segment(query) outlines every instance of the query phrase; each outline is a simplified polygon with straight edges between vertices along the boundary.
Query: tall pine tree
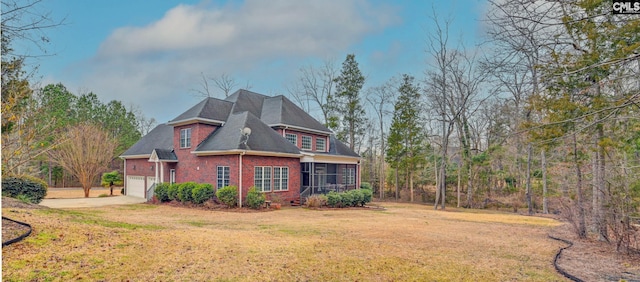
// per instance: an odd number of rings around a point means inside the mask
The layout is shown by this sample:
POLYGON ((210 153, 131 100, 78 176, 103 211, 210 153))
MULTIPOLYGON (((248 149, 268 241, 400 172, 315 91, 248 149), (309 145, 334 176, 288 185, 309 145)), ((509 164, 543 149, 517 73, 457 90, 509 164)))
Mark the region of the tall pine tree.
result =
POLYGON ((359 94, 364 84, 365 79, 360 70, 354 54, 348 54, 342 65, 342 69, 340 75, 334 80, 336 84, 336 92, 328 98, 330 106, 334 115, 329 119, 329 127, 337 132, 338 138, 347 142, 352 150, 354 150, 357 139, 364 135, 367 121, 364 109, 361 103, 359 94))
POLYGON ((388 140, 387 161, 398 171, 405 170, 406 183, 409 183, 410 193, 410 200, 413 201, 413 180, 415 171, 426 162, 425 154, 424 131, 420 121, 419 108, 420 110, 420 89, 418 85, 414 84, 414 77, 404 74, 402 84, 398 90, 400 95, 394 106, 394 114, 388 140))

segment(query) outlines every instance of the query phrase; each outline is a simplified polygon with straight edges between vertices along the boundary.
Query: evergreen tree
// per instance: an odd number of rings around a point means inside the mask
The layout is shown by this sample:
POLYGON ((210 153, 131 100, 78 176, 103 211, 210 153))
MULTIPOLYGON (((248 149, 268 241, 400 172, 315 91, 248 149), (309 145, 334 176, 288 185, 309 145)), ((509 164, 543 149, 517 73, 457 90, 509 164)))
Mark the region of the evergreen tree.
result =
POLYGON ((336 92, 327 99, 334 115, 330 118, 328 124, 330 128, 337 131, 338 138, 347 142, 353 151, 355 147, 356 139, 364 135, 367 120, 364 109, 361 103, 359 95, 365 81, 365 77, 362 74, 355 59, 355 54, 348 54, 343 64, 340 75, 335 79, 336 87, 336 92))
POLYGON ((394 114, 388 140, 387 160, 394 169, 406 171, 406 177, 410 187, 411 201, 413 201, 413 177, 419 166, 425 163, 425 156, 424 131, 420 121, 419 111, 420 99, 420 89, 418 85, 414 84, 414 77, 404 74, 402 85, 398 88, 399 96, 394 107, 394 114))

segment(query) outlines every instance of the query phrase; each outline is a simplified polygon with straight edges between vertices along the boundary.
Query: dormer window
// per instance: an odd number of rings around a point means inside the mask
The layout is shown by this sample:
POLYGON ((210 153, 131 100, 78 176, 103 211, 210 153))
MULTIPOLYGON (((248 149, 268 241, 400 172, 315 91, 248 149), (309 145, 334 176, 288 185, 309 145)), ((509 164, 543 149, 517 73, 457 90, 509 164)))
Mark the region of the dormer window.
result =
POLYGON ((180 129, 180 148, 190 148, 191 146, 191 128, 180 129))

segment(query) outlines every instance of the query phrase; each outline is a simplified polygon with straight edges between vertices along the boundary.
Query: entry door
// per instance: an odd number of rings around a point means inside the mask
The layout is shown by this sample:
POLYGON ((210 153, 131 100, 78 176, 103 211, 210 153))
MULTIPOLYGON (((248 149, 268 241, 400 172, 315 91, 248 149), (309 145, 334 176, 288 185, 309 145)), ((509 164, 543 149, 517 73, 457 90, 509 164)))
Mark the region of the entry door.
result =
POLYGON ((316 177, 316 181, 315 185, 317 188, 318 192, 322 193, 326 193, 327 187, 326 188, 327 180, 327 174, 326 166, 324 165, 317 165, 315 171, 316 177))

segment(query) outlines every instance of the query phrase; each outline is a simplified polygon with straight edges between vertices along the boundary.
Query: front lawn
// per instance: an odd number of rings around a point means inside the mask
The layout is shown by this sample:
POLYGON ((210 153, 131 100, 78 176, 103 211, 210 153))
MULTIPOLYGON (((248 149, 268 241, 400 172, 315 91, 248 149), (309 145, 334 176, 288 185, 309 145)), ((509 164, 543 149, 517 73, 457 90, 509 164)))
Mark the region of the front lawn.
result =
POLYGON ((561 243, 547 238, 547 232, 559 223, 550 219, 486 212, 433 211, 429 206, 405 204, 383 203, 387 209, 310 210, 302 208, 288 208, 271 212, 239 213, 223 211, 207 211, 160 205, 139 205, 69 210, 2 209, 5 216, 30 223, 34 228, 33 234, 24 241, 3 248, 3 281, 45 280, 180 281, 397 281, 546 281, 565 280, 553 269, 552 260, 561 243))

